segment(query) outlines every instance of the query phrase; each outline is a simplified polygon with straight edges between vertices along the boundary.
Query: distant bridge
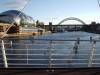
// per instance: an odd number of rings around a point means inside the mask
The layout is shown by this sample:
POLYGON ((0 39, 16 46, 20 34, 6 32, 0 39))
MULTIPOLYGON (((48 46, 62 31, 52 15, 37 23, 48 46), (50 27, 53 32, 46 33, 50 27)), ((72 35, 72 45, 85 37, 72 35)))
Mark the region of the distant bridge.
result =
POLYGON ((57 25, 60 25, 65 22, 69 20, 74 20, 79 22, 83 24, 84 25, 86 25, 86 23, 80 19, 78 18, 72 17, 68 17, 70 18, 66 18, 59 22, 57 25))
POLYGON ((87 25, 85 22, 78 18, 72 17, 68 17, 70 18, 66 18, 61 21, 56 25, 54 25, 50 24, 45 26, 46 28, 44 29, 49 29, 51 31, 55 31, 59 29, 59 28, 62 29, 63 29, 67 31, 71 31, 78 30, 78 31, 85 25, 87 25), (74 25, 70 24, 72 25, 68 24, 70 25, 66 24, 62 24, 65 22, 69 20, 74 20, 80 22, 82 24, 72 24, 74 25))

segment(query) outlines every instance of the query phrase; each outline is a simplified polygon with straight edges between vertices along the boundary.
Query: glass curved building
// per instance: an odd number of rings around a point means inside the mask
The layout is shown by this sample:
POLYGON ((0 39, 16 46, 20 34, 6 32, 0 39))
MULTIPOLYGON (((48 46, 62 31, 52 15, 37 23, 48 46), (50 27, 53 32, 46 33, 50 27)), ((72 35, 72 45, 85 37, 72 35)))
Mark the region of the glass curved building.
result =
POLYGON ((16 10, 10 10, 0 13, 0 21, 2 22, 11 23, 15 23, 19 25, 21 25, 23 23, 24 24, 28 24, 26 25, 31 24, 35 23, 34 22, 33 18, 27 15, 20 11, 16 10))

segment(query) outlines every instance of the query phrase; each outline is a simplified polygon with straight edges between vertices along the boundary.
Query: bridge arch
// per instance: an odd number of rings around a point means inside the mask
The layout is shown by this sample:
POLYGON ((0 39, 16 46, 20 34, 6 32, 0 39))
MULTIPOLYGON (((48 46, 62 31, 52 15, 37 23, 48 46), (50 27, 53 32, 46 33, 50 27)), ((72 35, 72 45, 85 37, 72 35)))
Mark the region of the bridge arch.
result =
POLYGON ((66 18, 59 22, 58 25, 60 25, 64 22, 68 21, 69 20, 74 20, 79 22, 83 24, 84 25, 86 25, 86 23, 80 19, 78 18, 72 17, 68 17, 70 18, 66 18))

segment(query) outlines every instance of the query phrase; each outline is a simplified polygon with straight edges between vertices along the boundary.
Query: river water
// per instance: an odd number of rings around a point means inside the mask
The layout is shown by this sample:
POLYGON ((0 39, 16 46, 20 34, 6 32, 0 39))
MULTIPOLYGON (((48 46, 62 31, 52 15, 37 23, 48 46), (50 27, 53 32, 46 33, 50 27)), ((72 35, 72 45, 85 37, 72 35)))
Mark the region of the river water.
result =
MULTIPOLYGON (((80 41, 76 55, 73 49, 75 45, 77 38, 80 38, 80 40, 90 40, 90 37, 95 40, 100 40, 100 38, 99 34, 96 34, 84 32, 65 32, 63 33, 57 33, 45 35, 38 36, 32 37, 32 36, 25 38, 18 38, 16 37, 8 38, 5 40, 4 39, 6 55, 7 59, 8 67, 11 68, 9 67, 17 68, 15 67, 21 68, 25 67, 30 68, 77 68, 96 67, 100 67, 100 58, 99 60, 100 54, 99 48, 100 42, 96 42, 94 55, 92 56, 93 45, 94 44, 90 41, 80 41), (16 38, 18 39, 16 41, 16 38), (92 57, 92 61, 91 58, 91 56, 92 57), (72 41, 73 40, 75 41, 72 41)), ((2 51, 0 49, 0 67, 4 67, 2 55, 2 51)), ((1 48, 2 50, 2 47, 1 48)))

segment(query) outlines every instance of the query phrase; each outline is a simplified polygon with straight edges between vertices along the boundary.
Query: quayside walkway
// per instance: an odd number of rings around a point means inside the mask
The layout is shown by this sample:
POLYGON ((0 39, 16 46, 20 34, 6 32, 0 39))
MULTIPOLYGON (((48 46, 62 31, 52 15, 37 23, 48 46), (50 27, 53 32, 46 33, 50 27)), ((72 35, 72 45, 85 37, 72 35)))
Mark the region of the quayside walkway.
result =
POLYGON ((96 67, 100 67, 100 53, 99 49, 100 49, 99 43, 100 45, 100 40, 81 40, 78 38, 75 40, 61 40, 39 39, 34 39, 34 38, 30 40, 31 39, 20 39, 20 40, 16 38, 17 39, 10 38, 8 39, 4 39, 0 40, 0 68, 77 68, 96 67))

